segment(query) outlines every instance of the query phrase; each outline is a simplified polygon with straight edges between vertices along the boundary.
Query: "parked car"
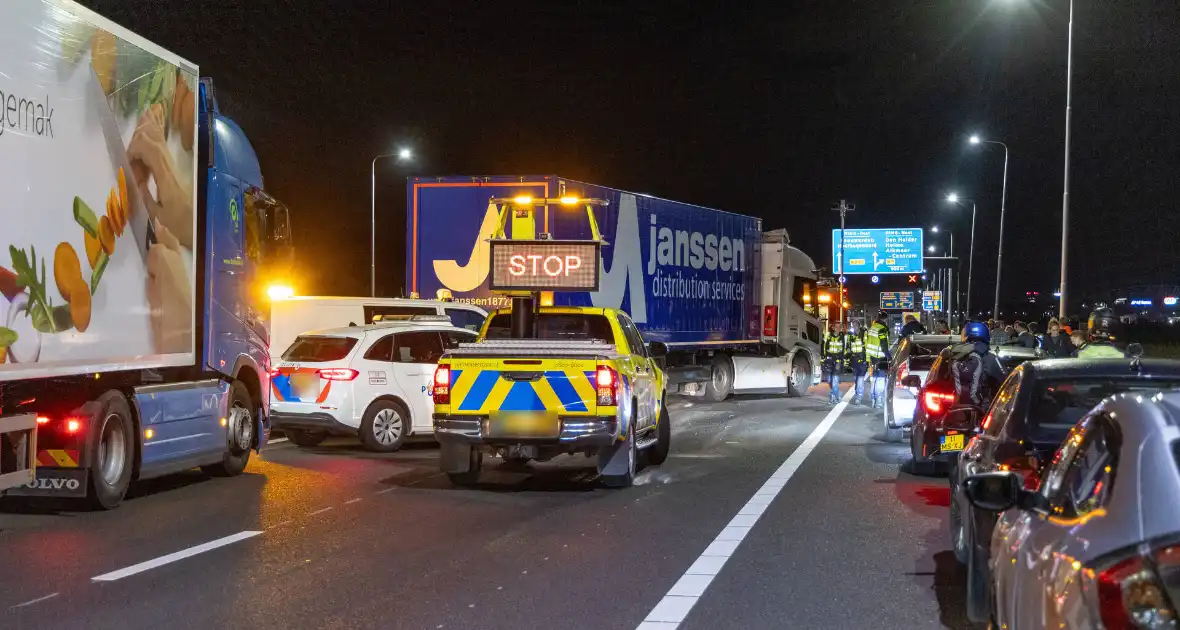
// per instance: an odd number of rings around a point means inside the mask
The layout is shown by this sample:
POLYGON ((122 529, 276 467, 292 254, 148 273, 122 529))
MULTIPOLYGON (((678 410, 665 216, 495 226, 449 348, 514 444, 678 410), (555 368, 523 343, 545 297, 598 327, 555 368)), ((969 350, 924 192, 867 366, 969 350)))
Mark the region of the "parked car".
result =
POLYGON ((1047 629, 1176 628, 1180 598, 1180 393, 1127 392, 1113 395, 1083 418, 1055 453, 1037 490, 1026 489, 1020 476, 1012 471, 976 474, 963 480, 966 496, 978 510, 1002 512, 991 541, 993 598, 992 628, 1047 629))
POLYGON ((905 387, 901 382, 908 376, 914 376, 924 380, 935 360, 943 349, 961 341, 958 335, 914 335, 901 338, 893 351, 893 359, 886 383, 886 397, 883 415, 885 438, 887 442, 898 442, 903 438, 904 427, 911 426, 918 399, 918 387, 905 387))
MULTIPOLYGON (((912 458, 912 472, 919 474, 932 474, 956 457, 973 435, 986 410, 968 405, 960 405, 956 399, 954 382, 951 370, 951 348, 947 347, 940 352, 919 391, 919 403, 916 407, 910 429, 910 442, 912 458)), ((1025 361, 1036 359, 1040 351, 1016 346, 993 347, 1006 373, 1025 361)), ((903 379, 903 387, 918 387, 919 381, 912 376, 903 379)))
POLYGON ((444 351, 475 340, 475 333, 451 324, 446 316, 414 316, 407 320, 309 332, 299 335, 273 369, 270 414, 273 426, 281 430, 295 444, 302 447, 316 446, 330 435, 358 435, 366 449, 379 452, 396 452, 411 435, 433 435, 433 401, 430 389, 435 368, 444 351))
POLYGON ((1104 399, 1117 393, 1140 394, 1163 387, 1180 387, 1180 361, 1146 360, 1133 363, 1117 359, 1088 360, 1054 359, 1023 363, 1010 374, 982 422, 980 433, 968 443, 950 472, 951 499, 950 508, 950 529, 956 557, 967 565, 968 615, 976 622, 986 622, 990 603, 988 557, 996 515, 992 512, 975 509, 967 499, 960 481, 972 475, 987 472, 1010 471, 1022 476, 1024 489, 1036 490, 1040 483, 1040 471, 1080 419, 1104 399))

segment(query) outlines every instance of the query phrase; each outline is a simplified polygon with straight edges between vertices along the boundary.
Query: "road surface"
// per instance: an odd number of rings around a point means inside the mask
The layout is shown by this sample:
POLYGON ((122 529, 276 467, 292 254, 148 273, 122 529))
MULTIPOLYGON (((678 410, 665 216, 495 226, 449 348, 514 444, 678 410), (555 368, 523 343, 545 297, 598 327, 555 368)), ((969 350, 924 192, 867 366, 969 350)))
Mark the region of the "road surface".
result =
POLYGON ((673 453, 664 465, 645 469, 631 490, 600 488, 590 459, 566 458, 520 470, 492 469, 478 489, 454 489, 437 470, 437 447, 420 443, 391 456, 366 453, 353 441, 342 439, 305 451, 285 442, 268 446, 240 478, 211 479, 195 472, 138 484, 121 508, 105 513, 18 509, 0 513, 0 628, 217 628, 598 629, 831 628, 968 628, 963 607, 964 575, 948 546, 946 479, 907 474, 907 446, 881 442, 880 417, 859 406, 828 407, 824 387, 801 399, 739 397, 720 404, 679 402, 672 408, 673 453))

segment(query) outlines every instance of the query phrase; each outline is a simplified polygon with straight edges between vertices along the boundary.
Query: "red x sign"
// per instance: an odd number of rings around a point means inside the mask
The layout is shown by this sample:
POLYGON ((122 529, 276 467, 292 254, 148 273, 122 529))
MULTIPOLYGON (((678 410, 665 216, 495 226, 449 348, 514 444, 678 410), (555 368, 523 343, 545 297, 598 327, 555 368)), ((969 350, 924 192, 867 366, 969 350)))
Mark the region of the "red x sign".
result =
POLYGON ((908 283, 913 284, 918 284, 918 276, 916 275, 908 275, 908 283))

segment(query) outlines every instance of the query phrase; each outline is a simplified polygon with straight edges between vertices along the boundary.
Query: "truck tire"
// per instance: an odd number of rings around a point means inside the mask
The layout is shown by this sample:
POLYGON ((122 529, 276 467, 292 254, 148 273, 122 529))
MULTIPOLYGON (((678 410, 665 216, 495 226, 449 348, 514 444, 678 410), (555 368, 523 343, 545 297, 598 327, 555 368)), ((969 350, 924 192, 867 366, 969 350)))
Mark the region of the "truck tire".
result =
POLYGON ((666 405, 662 403, 656 429, 657 437, 657 443, 645 450, 647 463, 654 465, 659 465, 665 462, 670 452, 670 445, 671 433, 669 416, 666 405))
POLYGON ((806 395, 812 380, 812 367, 809 360, 797 352, 793 357, 787 381, 787 393, 788 397, 802 397, 806 395))
POLYGON ((473 447, 469 447, 469 462, 468 469, 464 472, 447 472, 447 476, 453 485, 461 487, 469 487, 477 485, 482 471, 483 455, 482 451, 473 447))
POLYGON ((223 477, 237 476, 244 471, 248 463, 254 442, 255 422, 254 412, 255 406, 244 383, 236 380, 231 383, 229 405, 230 413, 245 414, 244 418, 228 430, 235 430, 236 434, 227 436, 227 446, 221 462, 201 467, 202 471, 212 476, 223 477))
POLYGON ((409 414, 398 402, 382 399, 373 402, 365 412, 359 430, 360 438, 364 447, 368 450, 381 453, 390 453, 399 450, 405 441, 409 426, 409 414))
POLYGON ((716 354, 711 361, 712 375, 705 387, 705 399, 714 402, 720 402, 728 398, 732 392, 734 377, 734 370, 732 362, 728 356, 723 354, 716 354))
MULTIPOLYGON (((602 474, 601 478, 604 485, 611 488, 626 488, 632 486, 638 469, 638 455, 634 430, 635 422, 631 421, 624 444, 615 448, 626 448, 627 458, 627 471, 621 474, 610 475, 602 474)), ((600 468, 605 468, 603 458, 610 459, 607 455, 599 454, 600 468)))
POLYGON ((87 446, 87 460, 90 464, 90 485, 89 502, 94 509, 109 510, 117 507, 126 495, 132 476, 135 450, 134 443, 136 432, 129 405, 123 394, 117 391, 108 391, 99 397, 100 411, 95 417, 96 427, 90 434, 87 446))
POLYGON ((303 429, 293 429, 290 428, 282 430, 289 440, 298 447, 309 448, 320 445, 328 436, 327 431, 311 431, 303 429))

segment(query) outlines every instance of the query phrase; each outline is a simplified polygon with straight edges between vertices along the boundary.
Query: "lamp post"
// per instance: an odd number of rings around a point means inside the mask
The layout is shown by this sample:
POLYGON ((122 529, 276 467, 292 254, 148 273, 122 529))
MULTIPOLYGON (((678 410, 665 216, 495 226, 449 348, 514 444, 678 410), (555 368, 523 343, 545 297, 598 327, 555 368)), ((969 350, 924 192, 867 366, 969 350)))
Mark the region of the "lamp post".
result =
POLYGON ((1062 226, 1061 260, 1059 312, 1059 316, 1063 321, 1066 316, 1067 292, 1067 255, 1069 207, 1071 128, 1072 104, 1072 76, 1073 28, 1074 2, 1070 0, 1068 31, 1067 56, 1067 81, 1065 127, 1062 226))
POLYGON ((412 149, 404 148, 400 148, 397 152, 381 154, 373 158, 371 166, 371 297, 376 297, 376 283, 375 279, 376 273, 375 252, 376 254, 375 239, 376 230, 375 193, 376 184, 375 165, 379 159, 389 157, 396 157, 399 162, 409 162, 413 157, 412 149))
POLYGON ((1009 148, 1004 142, 983 139, 977 135, 972 135, 969 140, 971 145, 994 144, 1004 148, 1004 159, 1001 206, 997 260, 995 298, 993 308, 993 317, 998 317, 1002 260, 1003 236, 1003 231, 1006 203, 1007 178, 1009 159, 1009 148))
POLYGON ((949 193, 946 199, 946 202, 962 207, 966 201, 970 201, 972 206, 972 210, 971 233, 969 245, 968 280, 966 291, 964 308, 968 318, 970 316, 970 302, 973 272, 973 257, 976 214, 977 205, 973 199, 966 200, 962 199, 955 193, 949 193))
MULTIPOLYGON (((954 291, 955 284, 949 267, 945 272, 945 283, 944 287, 947 294, 946 309, 950 314, 950 318, 953 324, 954 307, 956 302, 954 291)), ((954 258, 954 234, 953 230, 948 230, 949 238, 949 248, 948 257, 954 258)), ((936 234, 940 232, 939 227, 936 225, 931 227, 931 232, 936 234)))

